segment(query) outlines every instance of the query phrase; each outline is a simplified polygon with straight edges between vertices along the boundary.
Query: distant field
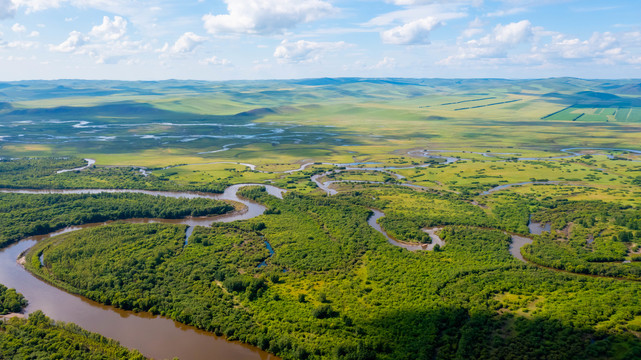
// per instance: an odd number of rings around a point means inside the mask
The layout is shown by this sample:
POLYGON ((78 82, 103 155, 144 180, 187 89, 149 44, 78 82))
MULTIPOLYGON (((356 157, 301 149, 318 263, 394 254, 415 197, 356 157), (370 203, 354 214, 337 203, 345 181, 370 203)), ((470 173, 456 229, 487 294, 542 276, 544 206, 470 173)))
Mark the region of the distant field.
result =
POLYGON ((598 108, 579 107, 571 106, 559 112, 553 113, 545 116, 541 119, 552 120, 570 121, 601 122, 609 122, 613 121, 622 122, 641 122, 641 108, 614 108, 608 107, 602 108, 596 107, 598 108))
MULTIPOLYGON (((342 79, 328 82, 276 81, 215 83, 180 81, 149 83, 70 81, 8 84, 0 95, 0 156, 15 157, 50 155, 91 157, 97 159, 99 165, 132 165, 159 168, 171 165, 216 162, 248 162, 265 171, 280 171, 292 169, 305 162, 347 163, 357 161, 373 161, 392 166, 411 149, 449 150, 453 152, 476 149, 491 150, 497 153, 555 153, 560 149, 570 147, 637 147, 641 118, 640 94, 628 94, 629 84, 623 82, 620 87, 626 94, 617 94, 619 88, 610 86, 605 91, 602 82, 575 79, 511 80, 484 79, 474 80, 407 79, 402 81, 362 79, 342 79)), ((466 154, 469 159, 488 160, 477 154, 466 154)))

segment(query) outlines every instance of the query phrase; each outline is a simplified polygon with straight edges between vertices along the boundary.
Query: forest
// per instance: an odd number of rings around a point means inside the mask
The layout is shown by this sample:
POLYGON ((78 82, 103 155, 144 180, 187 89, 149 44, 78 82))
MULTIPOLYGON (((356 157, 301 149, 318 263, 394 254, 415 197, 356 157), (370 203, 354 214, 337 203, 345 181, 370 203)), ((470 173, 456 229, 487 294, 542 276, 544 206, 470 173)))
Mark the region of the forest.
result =
POLYGON ((221 201, 198 198, 194 199, 182 199, 131 193, 112 194, 108 193, 90 194, 22 194, 0 193, 0 246, 4 246, 18 240, 29 236, 45 234, 70 226, 121 219, 136 218, 161 218, 172 219, 190 216, 198 216, 224 214, 235 209, 232 205, 221 201))
MULTIPOLYGON (((241 193, 268 206, 267 215, 241 223, 215 224, 210 228, 197 227, 185 247, 182 226, 155 224, 116 224, 69 233, 41 242, 29 252, 27 266, 38 275, 62 288, 123 309, 145 310, 258 346, 287 359, 321 359, 520 358, 524 359, 609 358, 627 359, 641 356, 641 344, 631 332, 639 329, 639 284, 560 273, 525 264, 509 255, 510 237, 501 231, 479 228, 476 223, 446 226, 439 234, 447 244, 440 252, 411 252, 391 246, 366 223, 370 210, 354 203, 363 202, 362 192, 347 193, 331 198, 288 193, 282 201, 265 193, 261 188, 246 188, 241 193), (264 242, 268 241, 276 253, 270 258, 264 242), (43 254, 44 267, 37 257, 43 254), (258 267, 263 260, 268 266, 258 267)), ((443 216, 443 208, 425 208, 426 216, 443 216)))

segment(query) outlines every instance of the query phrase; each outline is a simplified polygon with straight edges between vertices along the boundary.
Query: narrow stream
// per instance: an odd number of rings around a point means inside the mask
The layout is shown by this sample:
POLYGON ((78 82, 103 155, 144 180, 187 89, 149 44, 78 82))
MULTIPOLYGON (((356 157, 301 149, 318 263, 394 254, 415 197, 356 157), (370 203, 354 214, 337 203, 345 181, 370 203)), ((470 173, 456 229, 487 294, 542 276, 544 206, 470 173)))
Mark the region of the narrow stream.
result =
MULTIPOLYGON (((445 242, 435 233, 443 228, 438 227, 427 229, 423 229, 424 232, 428 233, 432 241, 432 244, 423 244, 399 242, 388 235, 378 222, 379 219, 385 216, 385 215, 382 211, 374 209, 370 209, 373 213, 368 219, 367 221, 370 226, 385 237, 388 241, 392 245, 406 249, 410 251, 414 251, 423 250, 432 251, 437 243, 441 247, 445 246, 445 242)), ((522 261, 527 262, 522 255, 520 250, 524 245, 532 243, 533 239, 523 236, 514 234, 510 234, 511 238, 511 243, 509 247, 509 252, 513 257, 522 261)), ((546 224, 531 222, 528 225, 531 234, 539 235, 544 231, 550 231, 550 224, 546 224)))

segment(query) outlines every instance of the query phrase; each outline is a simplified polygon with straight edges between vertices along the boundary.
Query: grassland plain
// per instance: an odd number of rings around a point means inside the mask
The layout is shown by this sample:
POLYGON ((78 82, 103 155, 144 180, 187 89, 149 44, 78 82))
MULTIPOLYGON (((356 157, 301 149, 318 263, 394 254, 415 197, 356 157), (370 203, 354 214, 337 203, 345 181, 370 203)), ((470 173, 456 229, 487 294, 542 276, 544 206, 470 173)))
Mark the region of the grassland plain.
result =
MULTIPOLYGON (((40 248, 48 262, 41 268, 37 256, 28 265, 46 279, 70 291, 122 307, 148 310, 255 345, 286 358, 497 358, 507 354, 529 358, 628 358, 640 356, 641 306, 638 301, 641 255, 641 123, 640 82, 562 78, 537 80, 339 79, 210 83, 173 81, 143 83, 74 81, 9 83, 0 95, 0 154, 3 158, 0 182, 3 187, 68 188, 125 188, 219 192, 232 183, 269 183, 290 190, 283 201, 252 189, 244 194, 268 206, 265 215, 245 223, 196 229, 184 250, 180 232, 167 244, 149 234, 149 225, 118 225, 65 235, 40 248), (423 229, 439 225, 446 244, 440 251, 410 252, 392 246, 366 224, 370 207, 386 212, 379 224, 397 241, 430 242, 423 229), (127 277, 126 263, 144 264, 144 279, 157 279, 140 288, 115 288, 113 278, 127 277), (530 236, 535 240, 523 250, 529 265, 509 256, 509 237, 504 232, 530 236), (140 234, 144 247, 118 251, 119 234, 140 234), (99 247, 106 255, 104 259, 89 259, 73 249, 79 246, 99 247), (551 223, 551 230, 541 235, 528 235, 530 220, 551 223), (56 174, 57 170, 82 166, 84 157, 98 161, 86 170, 56 174), (164 253, 159 265, 145 262, 149 250, 164 253), (336 191, 340 194, 328 198, 312 177, 336 191), (77 272, 91 275, 91 286, 75 281, 77 272), (260 239, 266 239, 275 252, 271 257, 260 239), (171 270, 190 265, 176 277, 171 270), (100 272, 84 271, 101 263, 100 272), (172 294, 161 301, 156 294, 172 294), (218 299, 214 307, 204 299, 218 299)), ((31 194, 0 197, 9 208, 24 199, 39 203, 31 194)))

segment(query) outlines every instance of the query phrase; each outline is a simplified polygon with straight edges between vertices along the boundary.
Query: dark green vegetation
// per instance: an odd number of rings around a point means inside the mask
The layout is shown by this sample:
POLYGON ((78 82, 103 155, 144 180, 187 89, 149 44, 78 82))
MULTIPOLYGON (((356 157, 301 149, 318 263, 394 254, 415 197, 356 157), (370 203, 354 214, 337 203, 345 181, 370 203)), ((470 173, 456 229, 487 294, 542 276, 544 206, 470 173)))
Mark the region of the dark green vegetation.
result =
POLYGON ((79 225, 88 223, 131 218, 180 218, 188 216, 197 216, 221 214, 234 210, 232 206, 221 201, 204 199, 183 199, 162 197, 140 194, 111 194, 107 193, 93 194, 20 194, 0 193, 0 246, 5 246, 20 239, 34 235, 46 234, 73 225, 79 225))
MULTIPOLYGON (((288 193, 283 201, 270 196, 258 188, 248 188, 242 194, 266 204, 271 214, 242 223, 215 225, 212 229, 197 228, 186 247, 182 248, 182 227, 167 225, 138 225, 118 224, 66 234, 37 245, 29 254, 28 266, 39 275, 64 288, 121 307, 151 311, 261 347, 288 359, 338 358, 343 359, 521 358, 525 359, 606 358, 628 359, 641 356, 641 342, 630 332, 641 329, 641 284, 559 273, 527 265, 513 258, 508 251, 510 237, 499 231, 452 225, 440 232, 447 244, 440 252, 410 252, 391 246, 365 222, 370 212, 360 204, 370 197, 358 192, 329 198, 288 193), (262 237, 269 242, 276 252, 265 268, 256 266, 268 256, 262 237), (46 267, 41 267, 37 256, 43 252, 46 267)), ((425 206, 426 217, 443 216, 441 208, 425 206)), ((451 205, 454 216, 457 200, 441 200, 441 206, 451 205)), ((380 194, 381 200, 398 195, 393 191, 380 194)))
POLYGON ((9 289, 0 283, 0 315, 4 315, 10 313, 17 313, 21 311, 27 304, 27 302, 23 295, 16 292, 15 289, 9 289))
POLYGON ((57 323, 46 317, 40 310, 29 315, 28 319, 14 318, 0 322, 0 358, 18 360, 44 360, 63 359, 96 360, 135 359, 139 360, 146 359, 139 352, 122 347, 116 342, 94 333, 88 332, 73 324, 57 323))
POLYGON ((552 231, 539 236, 533 244, 524 248, 523 253, 528 260, 546 266, 578 273, 627 278, 641 281, 641 258, 639 254, 641 239, 641 211, 633 208, 597 201, 580 201, 574 202, 561 201, 549 204, 549 208, 534 214, 532 218, 535 221, 550 223, 552 231))

